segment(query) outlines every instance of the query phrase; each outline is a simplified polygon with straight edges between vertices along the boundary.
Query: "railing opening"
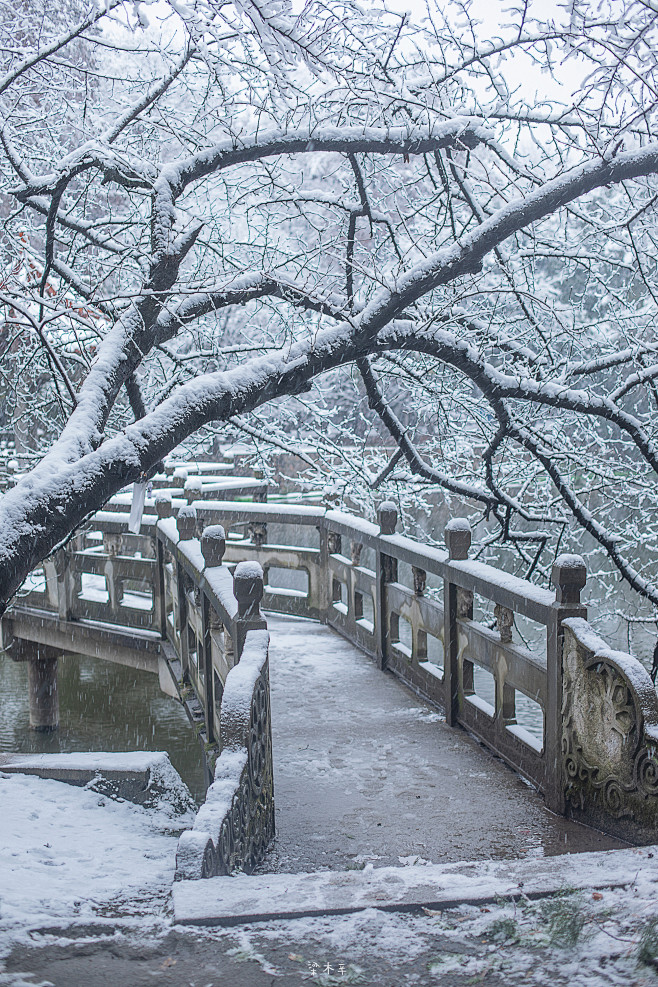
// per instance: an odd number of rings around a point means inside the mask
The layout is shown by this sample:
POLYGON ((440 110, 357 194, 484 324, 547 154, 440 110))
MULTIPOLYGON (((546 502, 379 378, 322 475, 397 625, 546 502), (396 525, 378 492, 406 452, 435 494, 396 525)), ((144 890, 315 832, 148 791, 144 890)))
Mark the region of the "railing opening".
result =
POLYGON ((80 582, 81 590, 79 596, 80 599, 92 602, 105 603, 109 603, 109 593, 105 576, 97 574, 85 573, 80 573, 80 582))
POLYGON ((348 607, 347 603, 348 599, 346 585, 338 579, 334 577, 332 581, 332 604, 335 609, 344 614, 348 614, 348 607))
POLYGON ((425 670, 442 681, 444 674, 444 662, 445 658, 443 644, 440 639, 424 630, 417 631, 417 648, 419 665, 425 670))
POLYGON ((355 591, 354 597, 355 605, 355 620, 366 630, 370 633, 374 632, 375 623, 374 616, 374 605, 371 593, 364 593, 355 591))
POLYGON ((520 740, 538 752, 542 751, 544 743, 545 729, 545 714, 540 704, 528 696, 517 690, 515 696, 516 725, 508 725, 507 729, 520 740))
POLYGON ((282 596, 294 596, 302 598, 307 598, 309 594, 309 575, 307 570, 273 566, 265 567, 265 582, 267 590, 282 596))
POLYGON ((491 717, 495 717, 496 707, 496 689, 494 676, 487 670, 476 664, 464 662, 466 672, 469 664, 472 669, 472 694, 464 696, 467 701, 491 717))
POLYGON ((392 612, 390 616, 390 624, 391 644, 395 651, 401 655, 409 661, 411 661, 413 654, 413 631, 412 626, 408 619, 398 613, 392 612))

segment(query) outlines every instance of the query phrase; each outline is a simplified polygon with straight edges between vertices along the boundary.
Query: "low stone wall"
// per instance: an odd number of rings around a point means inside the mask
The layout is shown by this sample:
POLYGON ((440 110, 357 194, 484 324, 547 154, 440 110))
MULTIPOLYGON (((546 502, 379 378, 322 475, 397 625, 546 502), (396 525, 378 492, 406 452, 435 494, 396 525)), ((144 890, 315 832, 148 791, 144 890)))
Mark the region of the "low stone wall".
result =
POLYGON ((220 755, 216 763, 214 780, 207 792, 206 801, 197 814, 193 829, 184 832, 179 839, 176 864, 176 879, 196 879, 229 874, 239 869, 249 874, 262 859, 275 834, 268 647, 269 636, 266 630, 248 631, 240 660, 228 674, 222 700, 221 717, 220 755))

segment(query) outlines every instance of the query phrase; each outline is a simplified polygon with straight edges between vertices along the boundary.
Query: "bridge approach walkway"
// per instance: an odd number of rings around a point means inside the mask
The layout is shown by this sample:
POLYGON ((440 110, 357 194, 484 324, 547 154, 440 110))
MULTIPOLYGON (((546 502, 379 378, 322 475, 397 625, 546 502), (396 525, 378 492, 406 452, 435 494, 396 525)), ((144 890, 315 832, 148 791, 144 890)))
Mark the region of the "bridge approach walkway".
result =
POLYGON ((392 675, 382 675, 369 658, 329 628, 315 622, 268 614, 276 831, 275 843, 259 870, 287 872, 358 869, 369 863, 376 867, 502 858, 522 859, 565 853, 611 849, 624 845, 613 838, 549 811, 539 793, 465 731, 451 729, 438 709, 424 701, 392 675))

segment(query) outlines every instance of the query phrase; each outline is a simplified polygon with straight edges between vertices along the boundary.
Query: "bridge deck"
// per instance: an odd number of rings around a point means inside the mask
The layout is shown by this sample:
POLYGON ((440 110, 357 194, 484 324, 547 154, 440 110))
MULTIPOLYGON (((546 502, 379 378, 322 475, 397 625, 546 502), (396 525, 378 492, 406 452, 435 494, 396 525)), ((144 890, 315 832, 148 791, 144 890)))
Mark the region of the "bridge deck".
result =
POLYGON ((547 811, 542 798, 516 774, 462 730, 448 728, 437 711, 426 704, 391 675, 383 675, 366 656, 325 626, 303 620, 267 615, 271 638, 270 654, 277 838, 275 847, 262 869, 298 872, 325 868, 345 870, 371 861, 375 866, 398 865, 419 858, 436 863, 478 859, 529 857, 624 846, 619 841, 547 811))

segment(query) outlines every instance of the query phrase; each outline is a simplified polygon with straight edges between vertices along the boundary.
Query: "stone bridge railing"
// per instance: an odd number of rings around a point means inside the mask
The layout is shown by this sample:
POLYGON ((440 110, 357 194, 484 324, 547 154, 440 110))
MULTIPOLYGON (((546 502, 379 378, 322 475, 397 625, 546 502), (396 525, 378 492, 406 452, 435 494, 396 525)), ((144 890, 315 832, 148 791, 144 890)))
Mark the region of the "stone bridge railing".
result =
POLYGON ((455 519, 445 529, 446 552, 398 534, 395 506, 381 504, 377 525, 339 511, 320 508, 198 499, 187 505, 160 494, 155 502, 158 517, 146 516, 140 535, 127 534, 125 516, 100 511, 84 534, 45 565, 45 584, 18 601, 21 606, 54 608, 65 620, 96 620, 144 628, 171 648, 173 672, 190 692, 206 745, 218 744, 221 751, 214 781, 195 827, 181 845, 180 872, 192 876, 252 866, 272 832, 270 751, 266 649, 263 644, 257 571, 233 565, 257 562, 264 572, 263 608, 323 620, 416 690, 445 709, 448 724, 464 726, 544 793, 549 807, 633 842, 655 842, 658 823, 658 707, 651 679, 637 659, 610 650, 590 629, 580 598, 587 574, 579 556, 561 555, 553 566, 553 593, 468 557, 471 535, 467 521, 455 519), (517 627, 534 632, 530 648, 520 638, 517 627))

